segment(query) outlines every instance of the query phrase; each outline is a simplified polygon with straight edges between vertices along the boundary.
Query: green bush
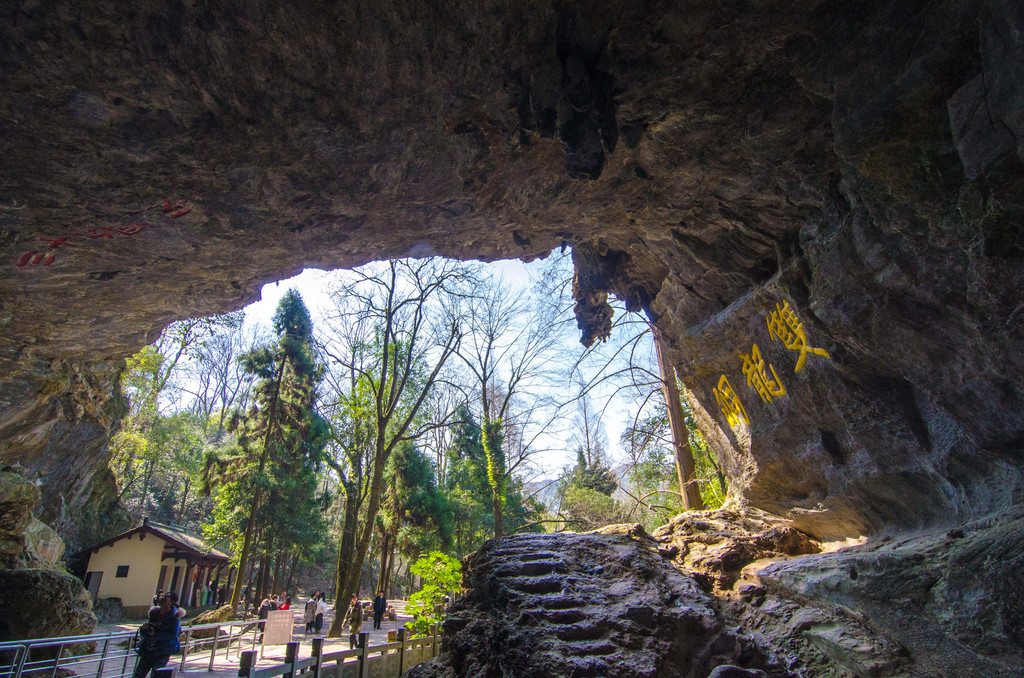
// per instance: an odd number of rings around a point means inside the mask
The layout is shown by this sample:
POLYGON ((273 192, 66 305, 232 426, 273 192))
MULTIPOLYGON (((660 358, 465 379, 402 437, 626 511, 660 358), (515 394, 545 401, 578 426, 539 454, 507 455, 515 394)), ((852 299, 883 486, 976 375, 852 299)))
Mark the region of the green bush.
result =
POLYGON ((414 616, 413 620, 405 625, 411 630, 414 636, 430 634, 432 626, 441 622, 443 618, 442 604, 444 596, 453 594, 460 588, 461 578, 461 562, 436 550, 420 557, 410 568, 412 573, 421 576, 423 585, 422 589, 411 596, 406 611, 414 616))

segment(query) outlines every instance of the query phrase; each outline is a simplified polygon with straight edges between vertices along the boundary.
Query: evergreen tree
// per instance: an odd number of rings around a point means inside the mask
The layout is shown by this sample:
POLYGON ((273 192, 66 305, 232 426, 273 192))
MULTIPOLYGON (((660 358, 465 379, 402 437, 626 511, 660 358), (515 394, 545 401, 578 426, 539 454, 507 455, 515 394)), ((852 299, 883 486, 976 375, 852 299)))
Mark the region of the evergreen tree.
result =
MULTIPOLYGON (((311 350, 312 321, 299 293, 292 288, 281 300, 273 318, 277 341, 273 344, 255 349, 239 357, 244 370, 258 379, 250 409, 243 414, 235 413, 228 426, 239 442, 234 455, 226 456, 211 455, 207 460, 207 480, 214 484, 226 485, 225 494, 239 500, 250 497, 242 531, 236 534, 236 542, 240 539, 239 572, 232 595, 231 606, 237 606, 255 535, 259 527, 266 538, 265 549, 282 553, 321 530, 316 494, 316 471, 320 464, 328 428, 316 411, 316 388, 323 374, 311 350)), ((235 532, 241 513, 237 508, 220 517, 231 520, 235 532)), ((270 560, 264 556, 264 568, 270 560)))

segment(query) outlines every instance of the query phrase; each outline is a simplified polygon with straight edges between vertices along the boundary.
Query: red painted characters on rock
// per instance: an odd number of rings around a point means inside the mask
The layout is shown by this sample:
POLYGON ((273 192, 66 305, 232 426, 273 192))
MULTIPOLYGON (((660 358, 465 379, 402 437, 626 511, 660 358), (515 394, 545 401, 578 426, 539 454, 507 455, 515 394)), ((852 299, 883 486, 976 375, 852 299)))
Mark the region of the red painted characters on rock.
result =
MULTIPOLYGON (((55 261, 56 253, 47 251, 67 247, 76 247, 75 243, 68 241, 75 238, 88 240, 113 239, 115 235, 126 236, 133 236, 155 224, 138 221, 134 221, 126 225, 93 227, 65 236, 53 238, 43 237, 39 239, 46 245, 40 245, 39 249, 26 251, 16 261, 17 268, 24 269, 37 266, 47 267, 55 261)), ((186 201, 165 199, 160 203, 151 205, 135 213, 139 214, 153 210, 159 209, 162 216, 171 219, 176 219, 190 213, 193 209, 186 201)))

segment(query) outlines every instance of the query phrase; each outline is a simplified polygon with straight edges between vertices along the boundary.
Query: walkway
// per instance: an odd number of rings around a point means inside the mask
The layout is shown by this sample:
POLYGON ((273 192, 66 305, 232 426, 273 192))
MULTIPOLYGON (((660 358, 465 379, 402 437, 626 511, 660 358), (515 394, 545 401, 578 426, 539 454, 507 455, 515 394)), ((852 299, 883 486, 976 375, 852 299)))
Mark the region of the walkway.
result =
MULTIPOLYGON (((233 647, 225 658, 224 647, 218 650, 213 673, 208 671, 210 652, 206 650, 197 651, 187 656, 184 666, 180 668, 180 656, 173 657, 170 665, 176 668, 178 672, 195 673, 224 677, 237 676, 239 658, 233 647)), ((381 630, 372 630, 372 614, 363 624, 362 631, 369 633, 368 644, 372 646, 388 643, 388 631, 405 628, 405 623, 413 618, 403 613, 406 601, 389 601, 395 608, 398 613, 395 621, 383 620, 381 630)), ((319 635, 326 634, 334 615, 334 610, 328 609, 321 634, 305 634, 305 626, 302 620, 302 611, 301 606, 295 612, 292 640, 300 643, 298 659, 311 656, 312 640, 319 635)), ((263 658, 258 660, 256 668, 278 664, 284 659, 285 645, 265 647, 263 658)), ((94 634, 102 634, 123 631, 133 631, 143 622, 138 622, 98 625, 94 634)), ((345 633, 341 638, 327 639, 324 644, 324 653, 349 649, 347 627, 345 633)), ((252 649, 250 642, 245 642, 241 647, 241 651, 252 649)), ((260 645, 255 648, 259 657, 260 645)))

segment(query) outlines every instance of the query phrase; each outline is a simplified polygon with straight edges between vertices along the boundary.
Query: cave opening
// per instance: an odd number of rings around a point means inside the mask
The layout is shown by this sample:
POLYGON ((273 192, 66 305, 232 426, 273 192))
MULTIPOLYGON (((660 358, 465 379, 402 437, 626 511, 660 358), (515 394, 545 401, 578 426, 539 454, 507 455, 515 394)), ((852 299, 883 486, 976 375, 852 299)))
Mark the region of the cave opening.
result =
MULTIPOLYGON (((131 409, 118 387, 130 376, 123 364, 175 320, 222 314, 256 297, 263 284, 310 267, 351 267, 394 257, 533 258, 572 247, 584 343, 598 345, 612 327, 609 294, 657 326, 692 420, 718 464, 706 485, 726 487, 735 504, 641 532, 633 523, 600 535, 515 535, 481 550, 468 574, 476 592, 453 619, 443 671, 482 675, 510 665, 523 675, 707 675, 724 666, 774 675, 1018 675, 1021 663, 1021 435, 1024 260, 1021 255, 1024 10, 1017 2, 699 3, 322 3, 307 12, 273 0, 235 11, 206 3, 161 7, 96 0, 83 7, 25 1, 4 9, 0 39, 0 469, 0 555, 0 592, 21 626, 0 638, 54 631, 34 623, 59 589, 68 633, 88 616, 72 603, 82 591, 55 566, 59 544, 89 541, 80 525, 110 527, 119 515, 117 478, 107 468, 111 439, 131 409), (646 597, 620 591, 655 579, 646 597), (547 644, 565 620, 567 645, 547 644), (830 540, 850 548, 814 553, 830 540)), ((185 495, 183 478, 162 508, 166 513, 185 495)))

